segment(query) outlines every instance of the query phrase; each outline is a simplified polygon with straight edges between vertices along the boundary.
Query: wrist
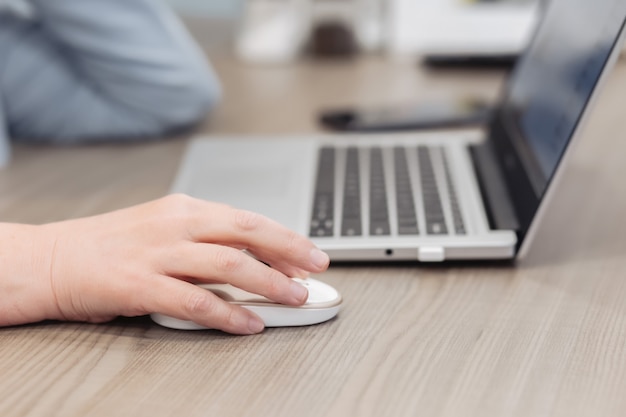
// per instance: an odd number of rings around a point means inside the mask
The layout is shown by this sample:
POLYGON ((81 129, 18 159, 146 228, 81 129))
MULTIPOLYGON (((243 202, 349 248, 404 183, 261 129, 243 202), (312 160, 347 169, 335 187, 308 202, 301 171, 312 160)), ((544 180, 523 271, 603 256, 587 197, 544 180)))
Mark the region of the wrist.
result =
POLYGON ((55 242, 54 235, 48 232, 45 226, 0 223, 0 298, 0 326, 13 325, 35 322, 47 319, 53 319, 62 318, 56 302, 50 279, 50 273, 54 251, 55 242))

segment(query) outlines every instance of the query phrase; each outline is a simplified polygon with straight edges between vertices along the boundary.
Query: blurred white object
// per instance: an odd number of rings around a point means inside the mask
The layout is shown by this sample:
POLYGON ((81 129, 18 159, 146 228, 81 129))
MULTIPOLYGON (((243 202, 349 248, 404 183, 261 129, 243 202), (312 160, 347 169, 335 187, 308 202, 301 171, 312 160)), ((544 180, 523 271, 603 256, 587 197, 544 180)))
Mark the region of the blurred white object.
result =
POLYGON ((249 0, 245 6, 243 19, 238 37, 236 41, 236 51, 239 57, 246 61, 265 63, 280 63, 292 60, 300 54, 310 34, 311 26, 310 4, 308 0, 249 0))
POLYGON ((370 51, 378 49, 383 45, 384 31, 383 5, 387 0, 247 0, 239 34, 236 41, 236 51, 238 56, 247 62, 270 63, 288 62, 298 57, 308 43, 314 26, 322 22, 343 22, 349 31, 353 32, 361 50, 370 51))
POLYGON ((391 52, 397 54, 415 54, 433 56, 476 56, 515 55, 523 50, 531 36, 537 20, 539 6, 537 1, 466 2, 461 0, 393 0, 388 11, 388 24, 389 30, 388 47, 391 52))
POLYGON ((385 40, 385 32, 384 28, 385 12, 384 4, 390 0, 356 0, 355 21, 355 31, 357 39, 361 48, 367 51, 371 51, 376 50, 382 47, 385 40))

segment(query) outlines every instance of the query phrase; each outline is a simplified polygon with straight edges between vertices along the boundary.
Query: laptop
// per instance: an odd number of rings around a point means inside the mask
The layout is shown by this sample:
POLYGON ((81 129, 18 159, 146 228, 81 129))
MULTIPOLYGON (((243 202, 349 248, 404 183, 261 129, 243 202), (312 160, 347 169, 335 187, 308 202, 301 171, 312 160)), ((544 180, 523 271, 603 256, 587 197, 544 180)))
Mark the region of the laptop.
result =
POLYGON ((309 237, 335 261, 423 261, 514 259, 524 255, 530 245, 562 172, 571 143, 578 137, 593 100, 619 53, 626 14, 626 0, 551 0, 546 6, 533 39, 511 74, 488 129, 480 132, 468 130, 370 135, 333 135, 303 138, 249 137, 198 137, 190 143, 171 191, 257 211, 309 237))

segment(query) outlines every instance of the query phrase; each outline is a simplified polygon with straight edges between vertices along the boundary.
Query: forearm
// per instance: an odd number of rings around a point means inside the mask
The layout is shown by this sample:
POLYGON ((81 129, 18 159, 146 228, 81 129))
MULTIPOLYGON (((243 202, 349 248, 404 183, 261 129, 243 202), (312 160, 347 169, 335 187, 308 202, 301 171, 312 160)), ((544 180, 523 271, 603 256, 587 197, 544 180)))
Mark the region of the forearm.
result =
POLYGON ((56 304, 49 279, 49 275, 54 249, 54 242, 46 232, 45 227, 16 224, 0 223, 0 279, 0 326, 14 325, 35 322, 47 319, 61 319, 62 317, 56 304))

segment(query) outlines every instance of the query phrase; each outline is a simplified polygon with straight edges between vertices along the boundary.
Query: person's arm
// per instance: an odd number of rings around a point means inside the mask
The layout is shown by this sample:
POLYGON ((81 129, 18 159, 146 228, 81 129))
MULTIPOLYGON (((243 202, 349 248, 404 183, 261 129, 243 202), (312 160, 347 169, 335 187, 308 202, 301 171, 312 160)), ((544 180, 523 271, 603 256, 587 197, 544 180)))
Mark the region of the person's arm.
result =
POLYGON ((306 277, 310 272, 319 273, 328 268, 329 258, 307 239, 260 215, 179 195, 173 195, 149 203, 98 216, 38 226, 0 223, 0 327, 50 319, 97 322, 107 321, 117 316, 136 316, 156 312, 237 334, 259 333, 263 328, 259 318, 244 308, 230 304, 189 282, 224 282, 286 304, 299 305, 306 301, 307 292, 305 288, 287 277, 306 277), (255 256, 258 260, 245 253, 243 249, 255 256))
POLYGON ((14 19, 3 23, 6 27, 0 30, 12 32, 8 50, 1 51, 5 60, 0 78, 0 83, 11 133, 20 138, 70 142, 75 140, 158 136, 194 124, 204 117, 220 96, 219 83, 203 54, 168 7, 158 0, 30 0, 36 15, 35 22, 14 19))

